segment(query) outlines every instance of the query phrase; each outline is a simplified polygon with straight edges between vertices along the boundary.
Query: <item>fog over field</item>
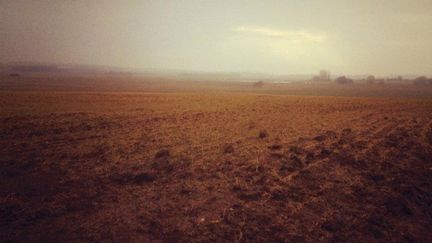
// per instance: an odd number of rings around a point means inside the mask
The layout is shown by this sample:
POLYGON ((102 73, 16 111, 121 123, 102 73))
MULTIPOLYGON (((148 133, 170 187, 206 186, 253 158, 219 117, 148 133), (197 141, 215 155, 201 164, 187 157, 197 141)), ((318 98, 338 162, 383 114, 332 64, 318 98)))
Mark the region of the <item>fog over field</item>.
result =
POLYGON ((0 62, 41 62, 46 63, 108 65, 136 70, 148 69, 205 72, 247 72, 277 74, 312 74, 323 68, 341 75, 365 74, 384 75, 403 75, 407 74, 432 75, 432 46, 432 2, 427 0, 365 1, 345 1, 341 0, 325 1, 200 1, 196 0, 180 1, 136 1, 94 0, 57 1, 1 0, 0 5, 1 34, 0 41, 0 62))
POLYGON ((432 0, 363 1, 345 0, 316 1, 308 0, 231 1, 183 0, 138 1, 92 0, 0 0, 0 242, 432 242, 432 0))

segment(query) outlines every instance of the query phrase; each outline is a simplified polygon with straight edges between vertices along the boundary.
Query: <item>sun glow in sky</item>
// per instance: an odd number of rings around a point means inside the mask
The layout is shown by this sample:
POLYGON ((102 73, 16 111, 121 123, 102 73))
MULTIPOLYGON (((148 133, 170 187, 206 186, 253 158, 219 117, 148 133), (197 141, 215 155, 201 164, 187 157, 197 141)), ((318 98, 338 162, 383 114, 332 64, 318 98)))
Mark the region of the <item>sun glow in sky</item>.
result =
POLYGON ((174 0, 148 1, 85 0, 65 1, 43 0, 0 0, 0 62, 36 62, 109 65, 137 69, 181 70, 213 72, 259 72, 273 74, 304 74, 315 73, 320 69, 328 69, 334 73, 349 74, 432 74, 432 0, 361 1, 347 0, 320 1, 306 0, 278 1, 274 0, 264 1, 257 0, 247 1, 174 0))
POLYGON ((254 34, 258 36, 274 38, 279 38, 288 40, 292 42, 298 43, 317 42, 323 42, 323 36, 322 36, 304 31, 291 31, 275 29, 268 28, 262 27, 250 27, 240 26, 235 28, 234 27, 234 31, 241 33, 246 33, 254 34))

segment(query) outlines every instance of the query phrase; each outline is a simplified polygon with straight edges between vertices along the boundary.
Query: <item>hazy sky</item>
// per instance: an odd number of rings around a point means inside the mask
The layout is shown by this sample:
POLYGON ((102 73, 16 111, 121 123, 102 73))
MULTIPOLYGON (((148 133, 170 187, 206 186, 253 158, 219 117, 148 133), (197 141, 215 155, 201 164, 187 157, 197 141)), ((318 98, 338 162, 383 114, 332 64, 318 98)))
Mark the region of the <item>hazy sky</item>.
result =
POLYGON ((133 68, 172 69, 196 71, 259 72, 274 74, 304 74, 315 73, 322 69, 341 74, 432 74, 432 0, 342 0, 338 1, 310 0, 287 0, 283 1, 257 0, 242 1, 238 0, 185 0, 181 1, 147 0, 136 1, 102 0, 0 0, 0 62, 24 61, 73 64, 97 64, 133 68))

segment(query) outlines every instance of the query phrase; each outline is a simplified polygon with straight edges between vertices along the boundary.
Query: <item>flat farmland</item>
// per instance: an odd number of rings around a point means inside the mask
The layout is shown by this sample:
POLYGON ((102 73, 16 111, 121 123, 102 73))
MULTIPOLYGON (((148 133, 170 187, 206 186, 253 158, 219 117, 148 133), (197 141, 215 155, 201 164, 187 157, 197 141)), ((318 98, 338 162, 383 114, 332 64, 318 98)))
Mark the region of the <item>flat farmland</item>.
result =
POLYGON ((343 97, 293 96, 219 90, 214 92, 71 92, 49 91, 28 92, 4 91, 0 92, 0 225, 1 241, 141 241, 161 242, 258 241, 264 242, 297 241, 432 241, 432 102, 430 98, 343 97))

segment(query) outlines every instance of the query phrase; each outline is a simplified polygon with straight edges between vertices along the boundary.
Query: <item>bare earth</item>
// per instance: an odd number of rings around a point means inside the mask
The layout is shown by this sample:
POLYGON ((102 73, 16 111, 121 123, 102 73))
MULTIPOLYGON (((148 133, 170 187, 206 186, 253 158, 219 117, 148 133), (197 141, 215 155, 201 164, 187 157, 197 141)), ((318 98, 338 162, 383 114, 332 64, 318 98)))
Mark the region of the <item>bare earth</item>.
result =
POLYGON ((237 92, 220 89, 216 92, 180 92, 175 90, 160 92, 66 92, 52 91, 27 92, 7 91, 4 84, 0 93, 0 241, 40 241, 44 242, 79 241, 207 242, 212 241, 224 242, 345 241, 359 242, 372 241, 413 241, 432 242, 432 98, 413 98, 414 92, 430 92, 423 89, 414 90, 405 97, 337 97, 297 96, 237 92))

